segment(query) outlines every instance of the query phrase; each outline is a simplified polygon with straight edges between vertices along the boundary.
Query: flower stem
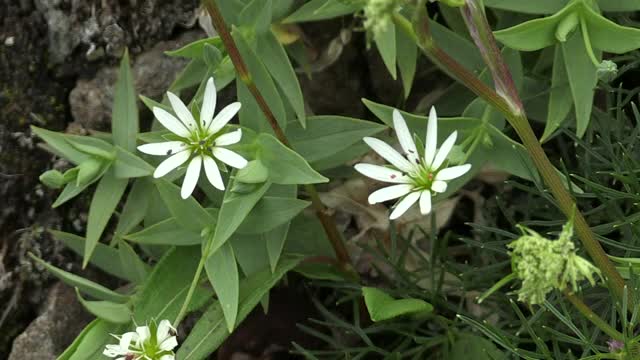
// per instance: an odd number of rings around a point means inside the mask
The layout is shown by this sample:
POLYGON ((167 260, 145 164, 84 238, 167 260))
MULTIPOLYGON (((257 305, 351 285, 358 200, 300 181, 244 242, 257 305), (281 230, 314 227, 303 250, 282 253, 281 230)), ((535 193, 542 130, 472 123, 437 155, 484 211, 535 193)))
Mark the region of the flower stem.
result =
MULTIPOLYGON (((258 104, 278 139, 286 146, 291 147, 289 142, 284 132, 278 123, 273 113, 254 82, 242 57, 230 33, 217 5, 215 0, 203 0, 203 3, 212 21, 214 28, 218 33, 226 49, 240 79, 248 88, 258 104)), ((309 183, 305 188, 312 202, 316 215, 320 221, 334 250, 337 258, 343 270, 357 277, 357 273, 353 269, 352 262, 341 235, 337 227, 333 217, 322 202, 314 186, 309 183)))
POLYGON ((565 289, 563 293, 566 299, 585 317, 595 325, 606 334, 612 338, 619 341, 625 341, 623 334, 619 332, 611 326, 604 320, 592 311, 592 309, 587 305, 579 298, 577 297, 575 293, 569 290, 565 289))
POLYGON ((208 251, 206 251, 201 257, 193 279, 185 299, 181 308, 172 326, 177 329, 180 323, 185 317, 193 295, 196 287, 198 283, 208 255, 208 251))
MULTIPOLYGON (((468 88, 502 113, 517 133, 544 181, 564 213, 569 219, 573 214, 574 208, 576 208, 575 201, 566 189, 562 180, 546 155, 534 133, 524 112, 511 104, 502 96, 483 82, 473 73, 465 68, 445 52, 435 43, 430 30, 429 19, 426 9, 426 0, 418 0, 413 26, 402 16, 396 15, 394 19, 399 28, 415 39, 418 45, 424 53, 428 57, 448 74, 468 88)), ((576 210, 575 215, 575 229, 584 247, 596 265, 607 279, 610 289, 620 299, 623 295, 624 280, 609 259, 581 213, 576 210)), ((483 38, 495 41, 492 34, 488 34, 483 38)), ((518 94, 509 93, 513 96, 518 94)))

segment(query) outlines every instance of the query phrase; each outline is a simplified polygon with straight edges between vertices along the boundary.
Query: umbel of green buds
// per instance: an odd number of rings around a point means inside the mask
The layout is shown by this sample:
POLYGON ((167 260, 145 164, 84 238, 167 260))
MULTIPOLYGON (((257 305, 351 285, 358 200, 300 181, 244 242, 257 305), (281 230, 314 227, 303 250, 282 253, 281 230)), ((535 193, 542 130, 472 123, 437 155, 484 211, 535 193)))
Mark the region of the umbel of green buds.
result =
POLYGON ((364 8, 364 12, 366 19, 364 23, 364 27, 373 34, 374 37, 385 31, 390 26, 394 12, 398 10, 400 2, 399 0, 367 0, 364 8))
POLYGON ((596 285, 594 274, 600 275, 600 271, 587 260, 578 255, 574 244, 571 240, 573 233, 573 219, 564 225, 558 240, 547 239, 536 232, 523 226, 519 226, 524 235, 507 245, 511 249, 512 269, 517 278, 521 280, 522 286, 517 292, 519 301, 531 304, 539 304, 545 301, 546 295, 554 289, 563 290, 570 286, 573 291, 579 290, 579 281, 588 280, 592 285, 596 285))

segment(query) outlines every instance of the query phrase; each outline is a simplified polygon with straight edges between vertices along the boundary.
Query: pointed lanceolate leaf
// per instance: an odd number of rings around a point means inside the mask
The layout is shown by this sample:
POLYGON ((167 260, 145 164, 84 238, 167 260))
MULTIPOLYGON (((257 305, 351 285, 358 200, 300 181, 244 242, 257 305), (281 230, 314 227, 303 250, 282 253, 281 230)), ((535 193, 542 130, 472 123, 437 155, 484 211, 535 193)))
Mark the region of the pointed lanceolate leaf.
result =
POLYGON ((640 48, 640 29, 632 28, 619 25, 599 14, 595 10, 588 6, 583 6, 582 13, 582 19, 586 22, 592 46, 596 49, 603 51, 618 54, 622 54, 640 48))
POLYGON ((353 13, 362 8, 363 4, 359 2, 347 2, 340 0, 312 0, 303 5, 283 21, 283 23, 294 23, 312 21, 316 21, 333 18, 353 13))
POLYGON ((598 0, 598 4, 601 10, 607 12, 625 12, 636 11, 640 10, 640 0, 598 0))
POLYGON ((412 87, 416 72, 418 53, 418 49, 415 42, 403 31, 396 31, 397 62, 403 85, 405 100, 409 95, 412 87))
POLYGON ((136 155, 116 145, 116 158, 113 167, 114 167, 115 175, 119 178, 130 178, 145 177, 151 175, 155 169, 149 164, 136 155))
MULTIPOLYGON (((170 218, 146 227, 140 231, 135 233, 125 235, 123 239, 136 243, 144 245, 166 245, 183 246, 198 245, 202 243, 202 237, 200 233, 185 229, 175 218, 170 218)), ((212 226, 216 224, 213 221, 212 226)))
POLYGON ((150 179, 144 178, 135 180, 128 195, 122 211, 119 216, 118 222, 115 231, 115 236, 120 237, 131 232, 138 224, 140 224, 146 215, 148 210, 150 197, 153 191, 153 185, 150 179))
POLYGON ((87 230, 83 263, 83 267, 86 267, 99 240, 108 222, 115 210, 123 194, 128 183, 128 179, 120 179, 116 177, 113 171, 107 171, 98 184, 94 193, 89 210, 87 224, 87 230))
POLYGON ((391 23, 382 31, 376 33, 374 37, 375 43, 384 63, 392 78, 396 79, 397 75, 396 62, 397 51, 396 38, 396 31, 395 24, 391 23))
POLYGON ((262 184, 252 184, 251 190, 246 192, 233 192, 235 184, 229 184, 224 197, 223 202, 218 215, 217 224, 209 251, 213 253, 226 242, 237 229, 257 203, 263 196, 272 184, 267 182, 262 184))
POLYGON ((133 283, 139 284, 143 282, 146 278, 148 274, 148 267, 139 257, 131 246, 124 241, 120 240, 118 243, 118 248, 119 256, 122 266, 134 279, 133 283))
POLYGON ((259 201, 251 211, 242 224, 238 227, 237 232, 243 234, 254 234, 267 232, 291 220, 304 209, 310 205, 310 202, 294 198, 275 197, 271 196, 265 196, 259 201), (255 225, 260 223, 260 227, 255 225))
POLYGON ((118 77, 114 92, 114 100, 112 114, 112 128, 114 144, 121 147, 126 150, 131 152, 135 151, 136 143, 136 137, 139 130, 138 118, 137 101, 129 60, 128 51, 125 50, 124 56, 121 61, 118 77))
MULTIPOLYGON (((516 12, 534 14, 554 14, 563 8, 570 0, 538 0, 534 1, 510 0, 484 0, 483 2, 485 6, 504 10, 508 10, 516 12)), ((611 0, 603 0, 607 2, 611 0)))
POLYGON ((183 200, 180 195, 180 188, 171 182, 164 180, 157 180, 156 185, 163 201, 177 222, 185 229, 198 234, 204 229, 213 226, 217 221, 192 197, 183 200))
POLYGON ((265 242, 271 270, 275 272, 284 248, 291 223, 290 221, 268 232, 261 235, 265 242))
POLYGON ((32 254, 29 254, 30 257, 67 285, 76 287, 86 294, 90 296, 98 299, 122 303, 126 302, 130 297, 115 292, 99 284, 63 270, 49 264, 32 254))
POLYGON ((369 287, 363 287, 362 290, 366 305, 371 319, 375 322, 391 319, 399 316, 413 314, 427 314, 433 312, 433 306, 423 300, 411 298, 403 299, 395 299, 380 289, 369 287))
POLYGON ((86 300, 82 297, 78 288, 76 288, 77 297, 80 302, 87 311, 99 318, 111 323, 124 324, 131 322, 131 312, 129 308, 126 304, 116 303, 108 301, 90 301, 86 300))
MULTIPOLYGON (((579 28, 574 35, 568 39, 565 43, 561 44, 565 61, 565 65, 573 99, 577 123, 577 135, 581 138, 584 134, 590 121, 595 89, 598 80, 596 69, 589 56, 586 49, 581 30, 579 28)), ((596 51, 596 56, 600 56, 600 52, 596 51)))
POLYGON ((284 145, 274 137, 268 134, 263 133, 258 136, 257 141, 259 149, 258 157, 269 170, 269 177, 272 182, 278 184, 308 184, 328 182, 328 179, 317 172, 307 163, 304 158, 284 145))
POLYGON ((250 28, 259 34, 269 31, 272 17, 272 0, 249 0, 238 16, 238 25, 250 28))
POLYGON ((562 49, 560 45, 556 45, 550 91, 547 115, 547 120, 544 132, 540 141, 546 141, 562 124, 566 119, 573 105, 573 102, 562 49))
MULTIPOLYGON (((265 65, 251 47, 239 29, 234 29, 232 34, 239 51, 247 66, 249 74, 238 74, 237 82, 239 95, 242 89, 249 91, 242 81, 242 76, 251 76, 252 81, 260 92, 276 119, 281 128, 286 129, 287 123, 285 108, 279 93, 265 65)), ((269 126, 260 110, 254 112, 254 109, 260 109, 257 105, 256 100, 252 97, 246 96, 241 99, 239 98, 243 105, 240 111, 240 120, 241 124, 255 130, 268 129, 269 126)))
POLYGON ((226 243, 209 256, 205 264, 205 268, 210 281, 215 291, 222 308, 228 331, 232 332, 235 326, 238 312, 239 298, 239 274, 235 256, 232 248, 230 244, 226 243))
POLYGON ((258 37, 257 44, 257 52, 262 55, 262 60, 273 78, 280 88, 295 112, 299 122, 304 128, 306 125, 306 120, 304 100, 298 78, 282 45, 270 31, 258 37))

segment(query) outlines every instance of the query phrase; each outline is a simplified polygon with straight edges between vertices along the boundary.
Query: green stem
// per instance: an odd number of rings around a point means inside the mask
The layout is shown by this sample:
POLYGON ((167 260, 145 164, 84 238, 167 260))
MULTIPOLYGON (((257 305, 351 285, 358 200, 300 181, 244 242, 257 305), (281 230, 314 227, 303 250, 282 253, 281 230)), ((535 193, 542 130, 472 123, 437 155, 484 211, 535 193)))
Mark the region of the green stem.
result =
MULTIPOLYGON (((521 139, 541 176, 562 210, 569 219, 573 214, 573 209, 577 208, 574 200, 565 187, 565 185, 546 155, 534 133, 524 112, 513 107, 501 96, 479 79, 475 74, 468 70, 441 49, 435 42, 431 34, 428 15, 426 11, 426 0, 419 0, 416 10, 413 27, 409 26, 408 21, 400 15, 395 16, 394 20, 400 29, 404 31, 415 40, 426 56, 445 71, 503 114, 521 139)), ((620 299, 623 293, 624 281, 607 256, 604 250, 594 235, 580 211, 575 211, 575 229, 585 249, 607 279, 610 289, 620 299)))
POLYGON ((172 326, 177 329, 180 323, 185 317, 192 298, 198 283, 208 255, 208 251, 205 251, 200 260, 193 279, 184 302, 172 326))
MULTIPOLYGON (((212 21, 213 26, 218 33, 226 49, 240 79, 248 88, 262 111, 278 139, 286 146, 291 147, 289 142, 283 130, 279 125, 273 113, 254 82, 242 57, 235 43, 219 10, 215 0, 203 0, 203 3, 212 21)), ((343 270, 353 274, 357 277, 357 275, 353 269, 352 262, 341 235, 337 227, 334 219, 325 206, 318 195, 317 191, 313 185, 306 185, 305 188, 310 197, 316 215, 320 221, 334 250, 337 258, 343 270)))
POLYGON ((622 333, 619 332, 591 310, 587 305, 572 292, 568 290, 564 290, 563 293, 565 297, 568 301, 572 303, 577 310, 585 317, 611 338, 620 341, 624 341, 624 337, 622 333))

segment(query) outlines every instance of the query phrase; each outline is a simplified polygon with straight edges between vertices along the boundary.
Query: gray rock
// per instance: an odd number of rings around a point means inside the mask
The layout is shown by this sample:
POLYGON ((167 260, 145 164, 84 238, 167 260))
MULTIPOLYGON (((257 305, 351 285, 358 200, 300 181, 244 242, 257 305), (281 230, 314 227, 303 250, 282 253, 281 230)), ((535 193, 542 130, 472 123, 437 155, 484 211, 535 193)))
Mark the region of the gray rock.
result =
POLYGON ((14 340, 12 351, 9 356, 9 360, 55 360, 74 339, 91 318, 84 310, 77 300, 73 289, 61 283, 57 283, 51 289, 40 315, 29 325, 25 331, 14 340))
MULTIPOLYGON (((141 54, 134 59, 132 69, 137 93, 152 98, 160 98, 187 63, 185 59, 166 56, 163 51, 175 49, 204 36, 202 31, 191 31, 180 36, 177 40, 161 42, 148 51, 141 54)), ((84 79, 78 80, 75 87, 70 93, 69 100, 72 115, 76 123, 87 129, 105 130, 109 128, 113 98, 113 90, 117 77, 117 66, 100 69, 93 79, 84 79)))

